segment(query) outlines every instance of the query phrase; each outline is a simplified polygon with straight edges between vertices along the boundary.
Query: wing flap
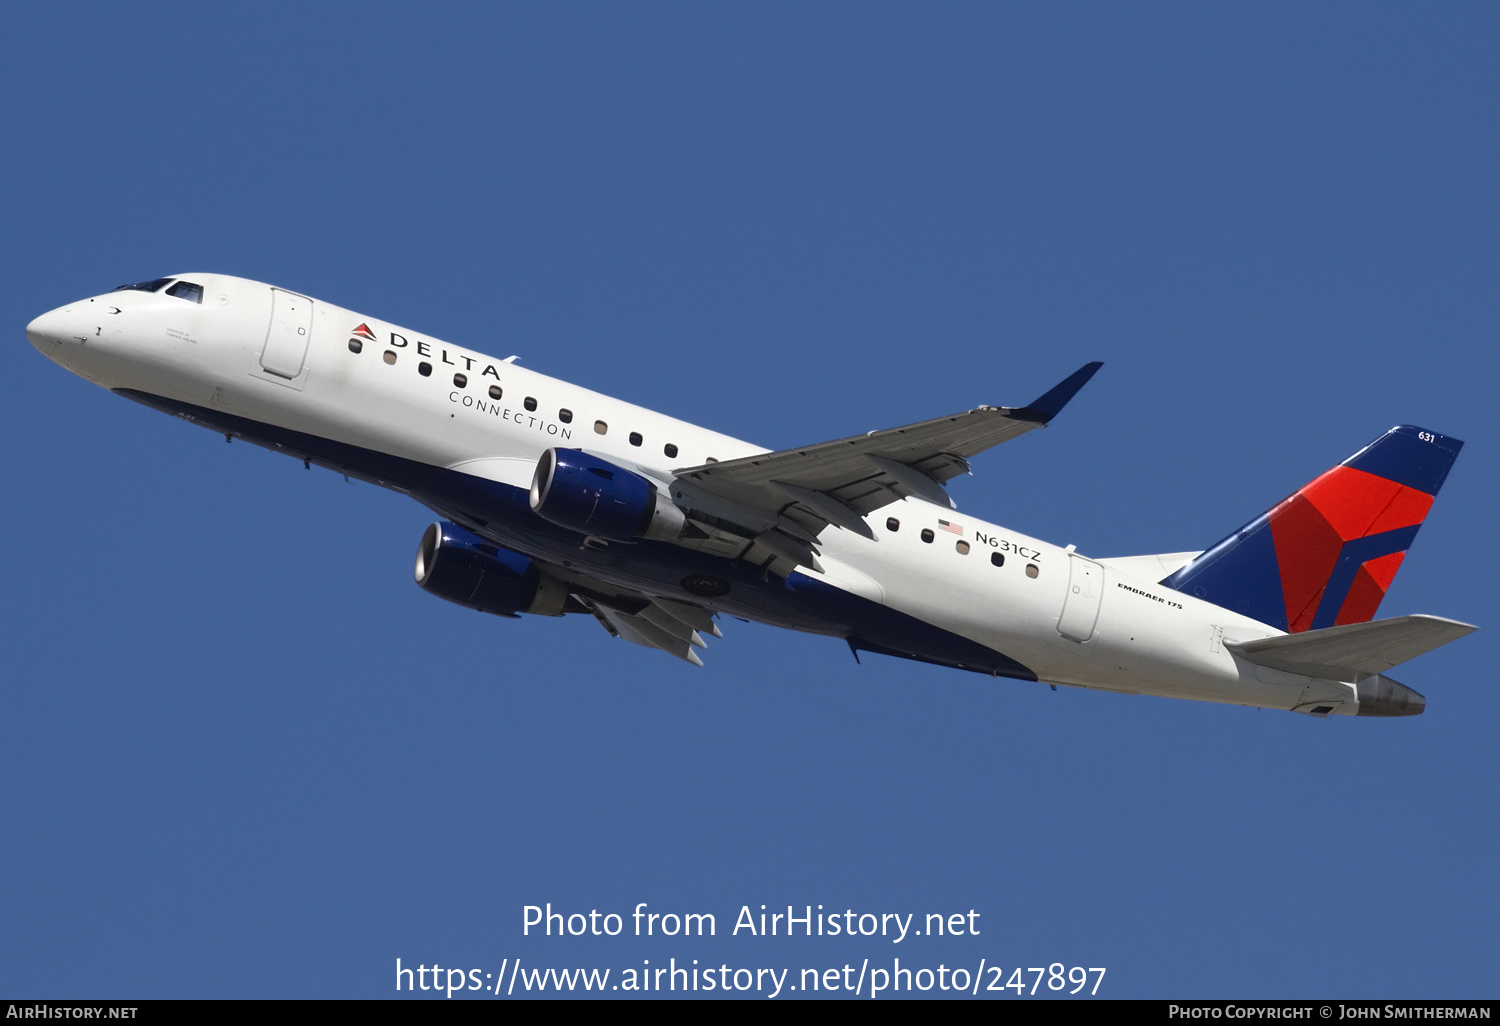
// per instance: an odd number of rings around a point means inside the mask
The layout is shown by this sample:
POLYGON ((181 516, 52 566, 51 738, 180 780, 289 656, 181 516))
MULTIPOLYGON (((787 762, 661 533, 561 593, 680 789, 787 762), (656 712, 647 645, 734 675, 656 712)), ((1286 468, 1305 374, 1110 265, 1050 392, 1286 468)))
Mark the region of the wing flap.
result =
POLYGON ((599 603, 593 603, 593 613, 612 635, 643 647, 661 650, 698 666, 703 666, 689 639, 679 637, 661 628, 658 624, 643 616, 626 613, 599 603))
POLYGON ((1245 642, 1226 642, 1226 647, 1248 661, 1275 669, 1311 676, 1342 680, 1367 677, 1384 671, 1475 631, 1476 627, 1449 619, 1421 614, 1329 627, 1245 642))
POLYGON ((722 633, 714 621, 712 615, 704 608, 693 604, 656 597, 652 599, 652 604, 697 631, 711 634, 716 637, 722 637, 722 633))
POLYGON ((698 666, 704 665, 695 649, 707 648, 700 631, 722 637, 710 611, 690 603, 620 590, 575 574, 573 596, 582 602, 611 635, 640 646, 660 650, 698 666))

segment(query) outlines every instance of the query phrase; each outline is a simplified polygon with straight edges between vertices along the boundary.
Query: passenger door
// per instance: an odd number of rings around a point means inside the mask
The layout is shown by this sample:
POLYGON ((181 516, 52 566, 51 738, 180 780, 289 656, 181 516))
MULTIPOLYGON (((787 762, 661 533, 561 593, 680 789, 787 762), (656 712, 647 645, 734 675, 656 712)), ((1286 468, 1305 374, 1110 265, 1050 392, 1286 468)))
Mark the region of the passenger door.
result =
POLYGON ((1104 568, 1100 564, 1075 554, 1069 553, 1069 582, 1057 628, 1062 636, 1076 642, 1087 642, 1093 635, 1101 603, 1104 568))
POLYGON ((260 362, 261 367, 268 373, 290 380, 297 378, 301 374, 310 338, 312 323, 312 300, 280 289, 272 288, 273 306, 270 323, 260 362))

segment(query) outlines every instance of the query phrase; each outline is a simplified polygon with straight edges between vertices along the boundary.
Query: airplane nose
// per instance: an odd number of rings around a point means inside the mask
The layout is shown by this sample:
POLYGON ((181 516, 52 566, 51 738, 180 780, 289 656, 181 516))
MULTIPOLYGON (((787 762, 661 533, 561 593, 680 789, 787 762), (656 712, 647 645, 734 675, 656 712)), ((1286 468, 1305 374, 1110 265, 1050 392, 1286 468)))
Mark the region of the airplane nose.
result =
POLYGON ((68 323, 68 306, 42 314, 29 323, 26 328, 26 335, 33 345, 44 353, 65 343, 69 339, 68 323))

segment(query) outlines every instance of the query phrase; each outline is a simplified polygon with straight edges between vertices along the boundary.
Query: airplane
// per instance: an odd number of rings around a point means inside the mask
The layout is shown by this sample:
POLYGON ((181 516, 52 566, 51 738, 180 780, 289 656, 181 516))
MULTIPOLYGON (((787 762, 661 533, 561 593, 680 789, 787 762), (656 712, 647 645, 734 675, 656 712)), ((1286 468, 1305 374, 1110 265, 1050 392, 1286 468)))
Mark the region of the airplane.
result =
POLYGON ((948 416, 775 452, 417 332, 279 287, 226 275, 189 273, 129 285, 46 312, 26 326, 27 339, 48 358, 101 387, 183 420, 412 497, 440 516, 420 537, 415 583, 438 598, 500 617, 578 615, 595 619, 612 636, 695 663, 722 615, 843 639, 851 649, 1032 682, 1285 710, 1311 715, 1409 716, 1423 712, 1426 698, 1383 672, 1477 628, 1428 614, 1373 618, 1463 443, 1412 425, 1397 426, 1205 550, 1096 559, 957 511, 944 486, 980 453, 1050 423, 1102 365, 1088 363, 1024 407, 981 406, 948 416))

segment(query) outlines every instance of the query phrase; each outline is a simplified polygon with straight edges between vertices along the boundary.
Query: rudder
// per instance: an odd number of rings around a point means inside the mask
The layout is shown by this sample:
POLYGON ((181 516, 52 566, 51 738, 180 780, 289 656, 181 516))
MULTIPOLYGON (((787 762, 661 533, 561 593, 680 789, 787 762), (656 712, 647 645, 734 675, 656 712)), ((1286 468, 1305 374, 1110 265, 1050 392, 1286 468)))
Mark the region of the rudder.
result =
POLYGON ((1461 441, 1408 425, 1395 427, 1160 582, 1167 586, 1254 618, 1289 633, 1371 620, 1462 446, 1461 441))

